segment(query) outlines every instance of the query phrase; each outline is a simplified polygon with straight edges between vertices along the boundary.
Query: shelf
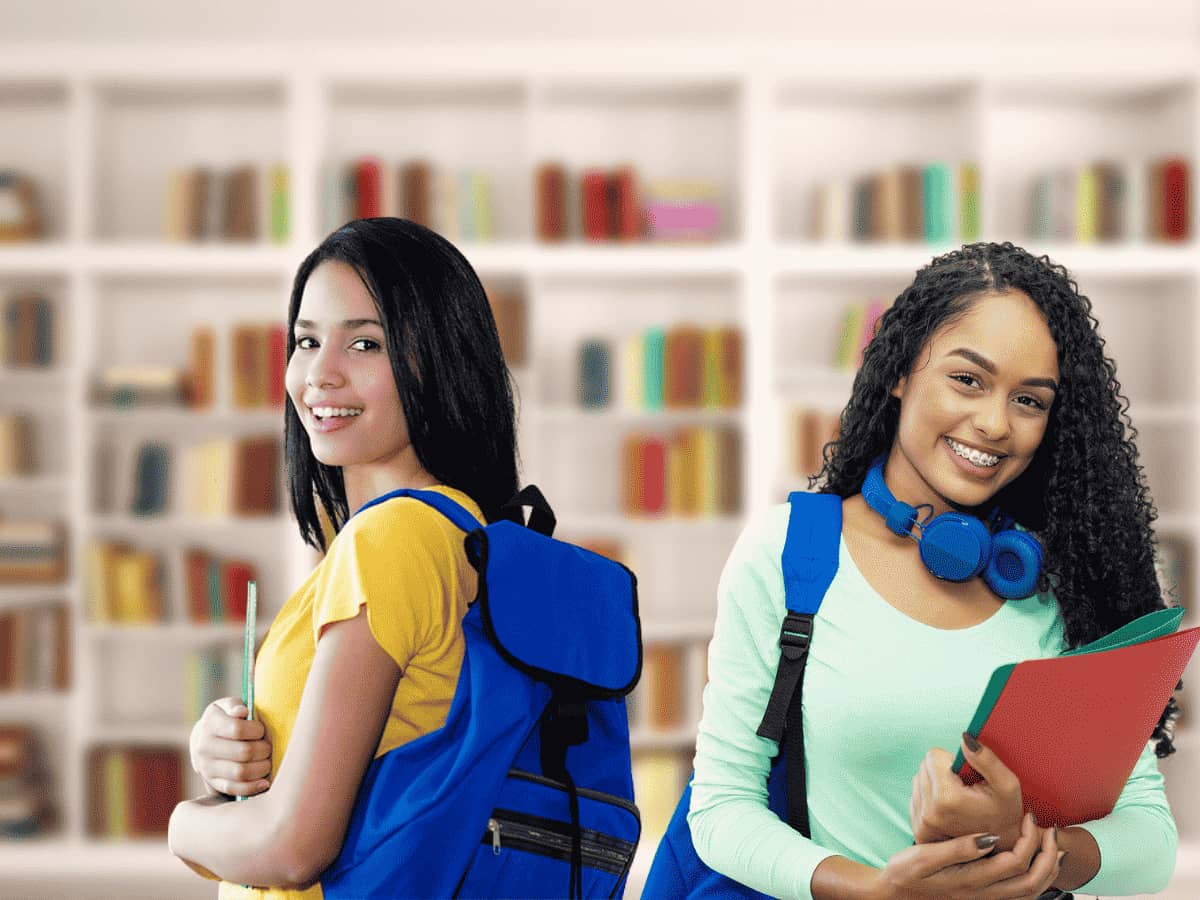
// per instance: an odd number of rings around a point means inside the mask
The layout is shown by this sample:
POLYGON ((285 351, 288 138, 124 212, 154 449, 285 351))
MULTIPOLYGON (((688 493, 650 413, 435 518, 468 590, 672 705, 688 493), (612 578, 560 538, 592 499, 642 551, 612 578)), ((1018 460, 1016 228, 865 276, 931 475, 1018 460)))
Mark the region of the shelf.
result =
POLYGON ((131 875, 159 877, 179 874, 180 878, 197 877, 167 849, 165 838, 148 838, 133 840, 83 841, 52 837, 0 841, 0 871, 13 878, 57 880, 64 875, 64 866, 68 864, 81 877, 85 872, 89 879, 131 875))
POLYGON ((692 727, 686 727, 667 732, 658 732, 643 728, 633 730, 630 735, 631 749, 634 753, 641 751, 687 748, 694 748, 697 736, 696 729, 692 727))
MULTIPOLYGON (((184 644, 204 644, 222 642, 237 642, 243 639, 245 631, 243 623, 196 623, 186 622, 125 624, 117 623, 89 623, 83 625, 83 636, 105 641, 121 641, 128 640, 177 643, 184 644)), ((260 637, 266 633, 269 627, 267 623, 258 626, 256 632, 260 637)))
POLYGON ((643 643, 658 642, 683 643, 681 642, 706 642, 711 639, 713 631, 713 623, 709 621, 642 621, 641 625, 643 643))
POLYGON ((216 532, 252 537, 273 533, 288 521, 280 514, 252 518, 191 516, 179 514, 140 517, 114 514, 93 516, 88 519, 86 524, 90 529, 107 532, 112 531, 144 533, 172 532, 177 533, 203 533, 216 532))
POLYGON ((66 477, 58 475, 15 475, 0 477, 0 492, 22 493, 31 492, 61 492, 67 490, 69 483, 66 477))
POLYGON ((77 263, 79 257, 76 249, 60 242, 29 242, 25 243, 0 243, 0 275, 63 275, 77 263))
POLYGON ((182 745, 186 748, 189 742, 192 726, 184 724, 140 724, 122 723, 115 725, 108 724, 94 727, 89 734, 89 743, 94 746, 100 745, 182 745))
POLYGON ((251 243, 196 243, 119 242, 92 245, 78 255, 80 263, 86 270, 105 275, 166 275, 189 274, 213 277, 233 275, 276 276, 291 278, 305 253, 278 245, 251 243))
POLYGON ((90 407, 90 413, 96 422, 126 425, 132 423, 140 426, 173 428, 183 426, 202 428, 211 428, 227 426, 255 426, 283 431, 284 411, 278 408, 238 410, 226 408, 206 409, 166 406, 141 406, 139 407, 115 408, 90 407))
POLYGON ((48 585, 41 584, 33 585, 22 585, 0 584, 0 608, 17 605, 35 605, 50 602, 65 601, 73 589, 73 584, 66 582, 48 585))
POLYGON ((618 426, 627 424, 672 426, 685 425, 736 425, 744 421, 745 415, 741 409, 700 408, 649 410, 626 408, 589 409, 576 407, 546 407, 540 408, 531 405, 525 408, 524 414, 531 423, 560 426, 595 425, 618 426))
MULTIPOLYGON (((936 256, 957 248, 958 244, 935 245, 917 244, 852 244, 780 241, 774 252, 774 267, 783 277, 816 275, 879 277, 900 276, 910 279, 916 270, 929 262, 936 256)), ((1036 255, 1048 255, 1053 262, 1066 266, 1072 274, 1087 277, 1133 276, 1157 278, 1191 277, 1200 273, 1200 255, 1196 244, 1110 244, 1037 243, 1016 238, 1013 242, 1036 255)))
POLYGON ((44 368, 7 368, 0 365, 0 377, 7 392, 18 394, 28 390, 39 391, 61 390, 67 382, 67 375, 63 369, 57 366, 44 368))
POLYGON ((636 518, 619 515, 559 515, 558 520, 558 530, 563 533, 577 534, 602 532, 633 535, 650 530, 660 534, 666 534, 693 531, 739 531, 745 522, 741 516, 723 516, 688 518, 680 517, 636 518))

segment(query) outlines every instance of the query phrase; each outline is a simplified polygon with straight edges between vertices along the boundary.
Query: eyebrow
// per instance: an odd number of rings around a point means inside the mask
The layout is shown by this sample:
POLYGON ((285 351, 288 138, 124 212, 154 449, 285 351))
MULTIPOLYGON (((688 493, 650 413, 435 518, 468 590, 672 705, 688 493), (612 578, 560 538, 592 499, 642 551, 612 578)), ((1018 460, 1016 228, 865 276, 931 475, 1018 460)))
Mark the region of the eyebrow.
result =
MULTIPOLYGON (((381 324, 377 319, 363 318, 361 319, 350 319, 341 321, 337 326, 347 330, 351 330, 365 326, 376 326, 382 328, 381 324)), ((294 328, 312 329, 316 329, 316 323, 310 320, 300 319, 296 319, 294 328)))
MULTIPOLYGON (((996 367, 994 363, 980 354, 968 348, 960 347, 950 351, 947 355, 954 356, 960 356, 980 367, 990 374, 996 374, 996 367)), ((1034 377, 1025 379, 1021 382, 1022 385, 1042 387, 1058 392, 1058 385, 1053 379, 1047 378, 1034 377)))

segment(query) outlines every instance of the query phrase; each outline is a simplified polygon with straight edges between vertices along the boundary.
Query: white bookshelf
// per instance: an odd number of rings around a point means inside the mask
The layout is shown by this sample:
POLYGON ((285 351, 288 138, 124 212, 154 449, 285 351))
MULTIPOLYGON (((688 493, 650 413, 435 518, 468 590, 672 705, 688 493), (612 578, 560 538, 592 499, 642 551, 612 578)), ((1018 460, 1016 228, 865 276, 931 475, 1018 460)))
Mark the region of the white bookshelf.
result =
MULTIPOLYGON (((692 746, 718 573, 746 515, 781 500, 804 480, 790 470, 789 415, 801 404, 837 410, 848 395, 851 376, 831 366, 846 303, 895 294, 943 245, 817 243, 809 230, 814 185, 909 161, 977 162, 984 239, 1011 239, 1068 266, 1092 298, 1128 395, 1160 516, 1158 528, 1200 550, 1200 492, 1193 466, 1200 416, 1200 224, 1196 198, 1200 152, 1200 68, 1194 46, 1175 43, 1105 53, 1056 47, 1010 55, 993 46, 860 48, 826 41, 745 46, 733 40, 700 44, 555 46, 509 41, 479 52, 427 44, 286 47, 54 46, 10 49, 0 59, 0 167, 26 170, 42 184, 49 231, 45 243, 0 246, 0 298, 23 286, 45 291, 57 310, 57 364, 47 372, 0 371, 6 389, 0 408, 29 410, 43 433, 62 436, 44 447, 36 477, 0 481, 0 514, 37 504, 70 523, 70 578, 58 588, 0 588, 0 606, 68 600, 75 612, 73 689, 64 696, 0 696, 0 720, 31 719, 50 737, 63 828, 44 840, 0 845, 0 869, 51 895, 68 882, 61 861, 86 878, 150 871, 180 896, 212 894, 157 842, 99 842, 86 835, 86 750, 104 741, 186 745, 176 660, 196 645, 237 645, 238 629, 184 624, 181 552, 191 543, 250 556, 259 567, 264 614, 274 612, 312 564, 286 514, 267 521, 203 520, 178 513, 150 522, 95 508, 97 443, 164 439, 176 453, 212 437, 279 430, 280 413, 234 410, 227 381, 230 327, 239 322, 282 319, 294 268, 327 230, 321 183, 324 166, 371 153, 395 164, 421 156, 449 166, 485 169, 493 179, 496 241, 459 245, 486 281, 521 286, 528 300, 528 365, 519 372, 523 477, 541 485, 556 508, 562 536, 620 538, 638 575, 646 641, 680 643, 686 655, 686 726, 659 734, 633 721, 634 750, 687 754, 692 746), (681 322, 741 325, 746 338, 744 406, 735 411, 652 414, 620 408, 585 413, 574 406, 574 358, 579 340, 681 322), (1191 160, 1192 240, 1185 245, 1034 243, 1025 234, 1022 200, 1033 175, 1054 165, 1181 154, 1191 160), (539 243, 533 237, 532 171, 551 158, 570 170, 633 163, 643 178, 703 178, 716 184, 723 215, 718 241, 702 245, 539 243), (625 433, 704 423, 738 426, 743 434, 743 513, 711 520, 631 519, 620 514, 620 439, 625 433), (287 242, 171 244, 160 239, 166 177, 174 167, 288 164, 293 229, 287 242), (89 539, 120 535, 164 552, 171 621, 146 630, 88 624, 81 572, 89 539), (91 376, 99 366, 123 362, 186 364, 186 335, 201 322, 217 331, 217 402, 211 411, 97 410, 87 401, 91 376), (134 682, 141 673, 147 715, 111 702, 112 683, 134 682)), ((1164 770, 1187 850, 1181 854, 1178 897, 1200 894, 1200 802, 1173 770, 1198 757, 1196 716, 1164 770)), ((636 896, 659 834, 648 826, 627 895, 636 896)), ((1200 598, 1194 562, 1187 591, 1200 598)))

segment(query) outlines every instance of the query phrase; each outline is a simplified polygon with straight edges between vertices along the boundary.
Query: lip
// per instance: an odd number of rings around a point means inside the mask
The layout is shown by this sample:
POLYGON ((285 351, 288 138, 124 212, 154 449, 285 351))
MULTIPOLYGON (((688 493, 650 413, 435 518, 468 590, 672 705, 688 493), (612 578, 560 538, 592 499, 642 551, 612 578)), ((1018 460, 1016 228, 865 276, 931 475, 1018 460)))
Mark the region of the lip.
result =
POLYGON ((992 448, 981 446, 957 438, 946 434, 945 439, 953 440, 956 443, 974 450, 990 455, 999 457, 1001 459, 1005 458, 1008 454, 992 448))
POLYGON ((956 453, 944 439, 941 443, 945 452, 959 471, 976 480, 985 481, 992 479, 998 472, 1001 467, 999 463, 995 466, 984 468, 977 467, 956 453))

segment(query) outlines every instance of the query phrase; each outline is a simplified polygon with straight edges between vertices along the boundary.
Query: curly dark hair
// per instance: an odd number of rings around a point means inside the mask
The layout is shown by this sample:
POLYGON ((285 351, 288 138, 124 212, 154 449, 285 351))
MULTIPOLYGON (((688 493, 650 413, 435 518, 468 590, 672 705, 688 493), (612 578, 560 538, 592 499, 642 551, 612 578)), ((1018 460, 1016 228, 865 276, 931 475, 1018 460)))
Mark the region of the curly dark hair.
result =
MULTIPOLYGON (((911 371, 921 350, 936 330, 960 318, 983 295, 1013 289, 1028 295, 1043 313, 1058 349, 1060 384, 1043 440, 1027 470, 994 498, 1001 508, 1040 538, 1046 554, 1038 591, 1053 590, 1062 611, 1067 645, 1074 648, 1096 639, 1139 616, 1167 605, 1155 574, 1153 521, 1158 517, 1149 494, 1135 444, 1136 435, 1112 360, 1106 356, 1091 304, 1064 267, 1008 243, 974 243, 937 257, 921 269, 882 317, 853 384, 852 395, 841 415, 838 439, 824 446, 822 469, 810 479, 810 487, 845 498, 859 493, 871 461, 890 450, 897 431, 900 403, 889 392, 911 371)), ((1152 735, 1159 758, 1173 754, 1173 721, 1179 712, 1172 696, 1152 735)))

